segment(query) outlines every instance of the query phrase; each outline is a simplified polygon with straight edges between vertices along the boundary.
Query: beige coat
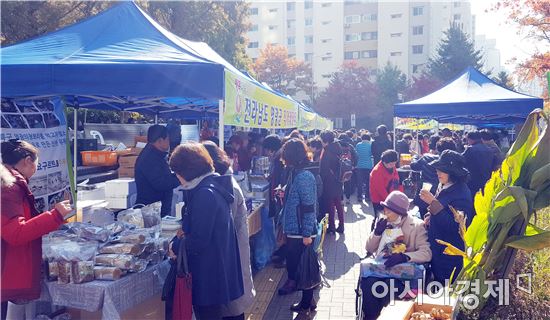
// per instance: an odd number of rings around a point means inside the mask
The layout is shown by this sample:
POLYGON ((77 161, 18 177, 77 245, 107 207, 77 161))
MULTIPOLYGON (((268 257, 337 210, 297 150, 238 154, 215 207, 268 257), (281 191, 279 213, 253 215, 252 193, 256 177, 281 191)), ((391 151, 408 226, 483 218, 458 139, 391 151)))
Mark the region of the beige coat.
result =
MULTIPOLYGON (((428 240, 427 232, 423 221, 417 218, 410 216, 406 216, 402 222, 401 227, 404 237, 404 241, 407 248, 405 254, 410 257, 410 262, 419 263, 425 263, 431 261, 432 254, 428 240)), ((366 243, 366 249, 369 253, 373 253, 377 251, 382 236, 376 236, 372 231, 366 243)))

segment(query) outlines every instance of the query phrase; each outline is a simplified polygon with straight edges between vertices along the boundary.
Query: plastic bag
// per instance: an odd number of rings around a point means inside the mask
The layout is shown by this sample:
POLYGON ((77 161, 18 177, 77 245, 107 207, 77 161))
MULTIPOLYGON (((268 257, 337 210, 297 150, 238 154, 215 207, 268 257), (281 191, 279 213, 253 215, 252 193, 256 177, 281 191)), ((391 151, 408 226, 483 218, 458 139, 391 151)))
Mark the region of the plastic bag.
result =
POLYGON ((125 222, 118 221, 113 223, 106 226, 105 228, 111 231, 112 235, 115 236, 127 230, 132 230, 136 228, 136 226, 125 222))
POLYGON ((97 252, 98 247, 98 243, 94 241, 81 241, 65 240, 61 240, 50 243, 50 249, 48 253, 50 255, 46 258, 53 260, 78 261, 89 261, 93 260, 97 252))
POLYGON ((67 224, 69 231, 77 235, 79 238, 87 240, 92 240, 104 242, 108 241, 111 235, 111 231, 105 228, 86 223, 75 222, 67 224))
POLYGON ((145 228, 149 228, 160 225, 161 223, 161 202, 156 202, 141 208, 141 212, 142 214, 144 226, 145 228))
POLYGON ((274 252, 276 244, 275 234, 270 230, 274 230, 273 219, 269 218, 269 210, 265 207, 261 209, 261 214, 262 228, 260 232, 252 236, 253 244, 253 250, 254 254, 253 259, 253 265, 256 270, 261 270, 270 262, 273 251, 274 252))
POLYGON ((138 228, 144 228, 144 221, 143 216, 141 212, 141 209, 137 209, 131 208, 132 209, 127 209, 122 211, 118 213, 117 219, 118 221, 128 223, 137 227, 138 228))
POLYGON ((149 241, 151 237, 151 234, 149 230, 145 229, 136 229, 134 230, 130 230, 122 231, 113 241, 125 243, 142 244, 149 241))
POLYGON ((314 288, 321 284, 320 264, 319 263, 317 254, 314 250, 313 246, 309 245, 302 252, 296 273, 296 277, 297 281, 296 288, 299 290, 305 290, 314 288))

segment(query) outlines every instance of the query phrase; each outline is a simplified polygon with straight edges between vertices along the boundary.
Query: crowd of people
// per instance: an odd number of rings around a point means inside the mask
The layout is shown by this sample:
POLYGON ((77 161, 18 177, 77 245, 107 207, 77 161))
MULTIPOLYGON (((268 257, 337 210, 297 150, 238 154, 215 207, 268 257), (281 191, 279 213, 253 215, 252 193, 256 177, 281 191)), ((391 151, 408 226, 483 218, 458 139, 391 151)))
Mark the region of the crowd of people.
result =
MULTIPOLYGON (((301 254, 312 244, 319 233, 319 221, 328 214, 328 233, 345 233, 344 205, 349 205, 353 197, 367 205, 372 205, 375 215, 366 248, 369 253, 375 255, 387 229, 401 228, 406 248, 405 252, 391 254, 384 263, 389 267, 408 262, 429 263, 433 281, 443 283, 462 269, 462 258, 443 255, 444 248, 436 239, 445 241, 460 249, 464 249, 451 207, 463 213, 468 224, 475 214, 473 203, 474 196, 484 185, 503 160, 503 154, 496 140, 503 140, 487 130, 471 132, 464 134, 443 130, 437 134, 421 134, 415 139, 410 133, 396 137, 395 150, 393 138, 383 124, 373 133, 366 130, 326 131, 308 139, 296 129, 284 137, 241 132, 231 136, 224 151, 219 148, 214 137, 210 136, 201 142, 171 143, 169 129, 156 124, 148 129, 148 144, 137 159, 135 172, 139 203, 145 204, 162 201, 162 215, 169 214, 173 188, 180 186, 185 190, 182 229, 169 245, 173 269, 179 252, 185 252, 192 275, 192 301, 196 319, 244 319, 244 313, 254 300, 255 293, 252 277, 244 195, 231 173, 251 170, 254 157, 265 156, 269 158, 270 207, 268 215, 276 221, 278 246, 272 260, 287 269, 287 280, 277 293, 283 295, 302 290, 301 302, 289 307, 297 312, 299 319, 309 319, 317 304, 313 297, 314 288, 298 287, 301 254), (399 171, 420 171, 421 183, 427 183, 429 187, 419 189, 409 196, 405 194, 399 171), (404 166, 399 162, 403 154, 413 154, 411 165, 404 166), (418 206, 418 215, 414 216, 409 210, 414 206, 418 206)), ((2 142, 2 312, 4 316, 7 301, 36 299, 40 291, 39 281, 41 237, 59 226, 71 209, 67 202, 58 203, 52 211, 36 212, 27 180, 36 172, 38 150, 24 141, 2 142), (23 265, 10 264, 13 260, 28 261, 23 265)), ((370 290, 377 278, 364 278, 361 285, 365 296, 363 308, 366 319, 376 319, 387 301, 376 298, 370 290)), ((171 311, 171 303, 167 302, 167 318, 171 311)))

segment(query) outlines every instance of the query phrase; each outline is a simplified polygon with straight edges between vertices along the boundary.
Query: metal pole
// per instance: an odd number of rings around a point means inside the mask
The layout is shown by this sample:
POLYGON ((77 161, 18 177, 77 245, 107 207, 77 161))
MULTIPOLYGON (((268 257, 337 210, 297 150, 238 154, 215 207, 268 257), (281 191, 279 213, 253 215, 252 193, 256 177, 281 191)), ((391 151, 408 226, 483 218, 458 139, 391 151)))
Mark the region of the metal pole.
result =
POLYGON ((396 133, 397 119, 395 116, 393 119, 393 149, 396 150, 396 133))
POLYGON ((73 203, 75 210, 77 207, 78 194, 77 185, 78 184, 77 177, 77 157, 78 153, 77 144, 78 116, 78 108, 76 107, 74 108, 73 125, 73 170, 75 194, 74 205, 73 203))
POLYGON ((218 130, 219 148, 224 149, 224 100, 220 98, 219 103, 219 108, 218 113, 219 119, 218 130))
POLYGON ((155 124, 158 124, 158 114, 159 113, 155 114, 155 124))

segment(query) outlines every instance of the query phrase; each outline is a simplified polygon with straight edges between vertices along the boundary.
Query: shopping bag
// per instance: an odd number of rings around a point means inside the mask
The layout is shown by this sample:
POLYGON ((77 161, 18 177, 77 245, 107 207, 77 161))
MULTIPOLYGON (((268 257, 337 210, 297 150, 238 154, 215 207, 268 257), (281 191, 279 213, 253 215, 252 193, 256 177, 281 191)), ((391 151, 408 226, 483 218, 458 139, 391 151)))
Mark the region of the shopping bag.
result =
POLYGON ((301 255, 298 267, 296 272, 297 290, 305 290, 314 288, 321 284, 320 264, 319 263, 317 254, 314 249, 312 245, 310 245, 305 247, 301 255))
POLYGON ((185 236, 180 241, 177 257, 177 265, 176 282, 174 291, 173 310, 173 320, 192 320, 192 277, 189 271, 187 261, 187 256, 185 247, 185 236))

